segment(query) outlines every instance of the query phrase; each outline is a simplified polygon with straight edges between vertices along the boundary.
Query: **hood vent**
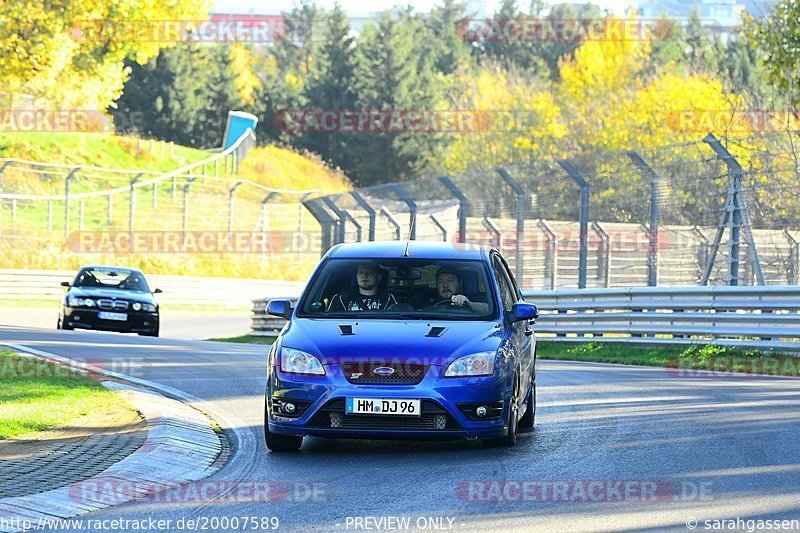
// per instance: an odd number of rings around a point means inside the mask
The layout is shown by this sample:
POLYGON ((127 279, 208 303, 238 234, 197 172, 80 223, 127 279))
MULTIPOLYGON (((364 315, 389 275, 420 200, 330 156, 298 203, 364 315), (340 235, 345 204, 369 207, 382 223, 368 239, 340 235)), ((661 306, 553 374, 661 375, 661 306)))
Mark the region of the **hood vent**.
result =
POLYGON ((426 335, 426 337, 440 337, 447 328, 445 327, 437 326, 433 326, 426 335))
POLYGON ((346 336, 354 335, 353 328, 352 330, 352 325, 346 324, 342 324, 344 325, 339 325, 339 327, 341 335, 346 336))

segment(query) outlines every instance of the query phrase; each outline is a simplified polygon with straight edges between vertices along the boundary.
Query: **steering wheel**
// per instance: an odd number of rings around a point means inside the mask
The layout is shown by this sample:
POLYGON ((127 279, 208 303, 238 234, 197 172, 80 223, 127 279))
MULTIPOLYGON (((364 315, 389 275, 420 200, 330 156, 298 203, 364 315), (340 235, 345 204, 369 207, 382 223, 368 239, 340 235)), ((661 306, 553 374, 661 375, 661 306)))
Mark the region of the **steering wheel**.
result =
POLYGON ((442 300, 431 305, 426 309, 434 310, 445 307, 447 307, 449 311, 453 312, 462 313, 472 313, 473 311, 471 307, 467 306, 457 306, 449 299, 446 300, 442 300))

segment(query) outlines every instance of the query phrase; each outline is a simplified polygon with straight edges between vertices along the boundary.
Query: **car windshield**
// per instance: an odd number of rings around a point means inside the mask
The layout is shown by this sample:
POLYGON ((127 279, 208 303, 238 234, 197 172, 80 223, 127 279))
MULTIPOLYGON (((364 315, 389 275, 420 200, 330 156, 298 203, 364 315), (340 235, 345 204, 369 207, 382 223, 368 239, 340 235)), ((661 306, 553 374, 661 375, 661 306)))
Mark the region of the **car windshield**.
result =
POLYGON ((465 320, 490 320, 496 317, 496 304, 486 265, 482 261, 404 259, 328 259, 314 277, 300 304, 299 316, 321 318, 351 318, 465 320))
POLYGON ((95 267, 81 270, 77 276, 73 285, 77 287, 111 288, 123 290, 140 291, 145 291, 149 292, 150 290, 142 274, 136 271, 125 269, 105 267, 95 267))

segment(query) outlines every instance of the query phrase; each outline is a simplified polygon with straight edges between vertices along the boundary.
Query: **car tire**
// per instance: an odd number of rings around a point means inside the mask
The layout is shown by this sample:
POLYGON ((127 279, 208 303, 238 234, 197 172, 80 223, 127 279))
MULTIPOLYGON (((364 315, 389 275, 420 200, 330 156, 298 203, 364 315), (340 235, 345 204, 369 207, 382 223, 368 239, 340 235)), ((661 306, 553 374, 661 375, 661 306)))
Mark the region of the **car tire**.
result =
POLYGON ((535 423, 536 399, 536 385, 535 381, 532 381, 530 390, 528 395, 526 412, 520 420, 519 425, 520 428, 533 428, 535 423))
POLYGON ((491 439, 483 442, 488 447, 512 447, 516 445, 517 441, 517 436, 519 425, 518 409, 519 399, 518 397, 520 388, 519 383, 519 378, 515 377, 514 387, 512 391, 512 396, 509 403, 509 412, 508 431, 506 436, 498 439, 491 439))
POLYGON ((264 428, 265 443, 268 449, 272 452, 297 452, 301 447, 303 440, 303 436, 292 436, 280 435, 272 433, 269 430, 267 418, 267 414, 265 411, 264 428))
POLYGON ((71 326, 67 325, 61 318, 59 318, 57 324, 57 329, 62 330, 73 330, 75 329, 71 326))
POLYGON ((144 332, 138 334, 141 336, 156 337, 159 337, 159 331, 157 328, 156 330, 148 332, 144 332))

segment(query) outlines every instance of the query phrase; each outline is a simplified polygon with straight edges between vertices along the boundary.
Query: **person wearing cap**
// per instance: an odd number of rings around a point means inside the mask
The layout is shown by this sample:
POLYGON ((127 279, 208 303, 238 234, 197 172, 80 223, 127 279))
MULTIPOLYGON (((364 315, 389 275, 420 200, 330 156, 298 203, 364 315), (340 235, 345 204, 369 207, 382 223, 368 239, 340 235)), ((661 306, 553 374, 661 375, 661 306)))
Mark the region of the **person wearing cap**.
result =
POLYGON ((362 311, 385 310, 390 306, 397 303, 396 299, 390 291, 380 291, 380 283, 383 278, 380 266, 373 262, 358 263, 356 275, 357 289, 346 289, 337 293, 332 299, 327 311, 362 311))
POLYGON ((436 277, 437 289, 437 294, 440 299, 439 303, 449 301, 451 305, 470 309, 479 314, 488 314, 489 308, 488 303, 478 302, 471 302, 463 293, 463 283, 461 277, 456 269, 448 267, 443 267, 438 270, 436 277))

